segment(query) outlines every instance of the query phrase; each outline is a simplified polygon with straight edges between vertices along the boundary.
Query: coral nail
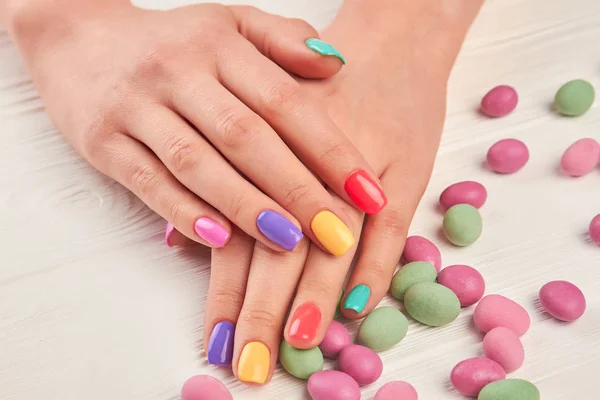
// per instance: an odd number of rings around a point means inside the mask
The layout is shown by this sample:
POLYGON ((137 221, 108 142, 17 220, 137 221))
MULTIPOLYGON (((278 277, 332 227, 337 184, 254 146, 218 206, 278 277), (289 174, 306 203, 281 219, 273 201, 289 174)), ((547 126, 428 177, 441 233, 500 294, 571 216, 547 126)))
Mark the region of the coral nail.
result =
POLYGON ((305 303, 298 308, 292 317, 288 334, 290 339, 308 343, 314 340, 321 322, 321 311, 317 306, 311 303, 305 303))
POLYGON ((349 196, 359 208, 369 215, 373 215, 378 213, 387 205, 387 199, 383 191, 377 183, 363 170, 359 170, 352 173, 347 179, 345 185, 345 190, 349 196))

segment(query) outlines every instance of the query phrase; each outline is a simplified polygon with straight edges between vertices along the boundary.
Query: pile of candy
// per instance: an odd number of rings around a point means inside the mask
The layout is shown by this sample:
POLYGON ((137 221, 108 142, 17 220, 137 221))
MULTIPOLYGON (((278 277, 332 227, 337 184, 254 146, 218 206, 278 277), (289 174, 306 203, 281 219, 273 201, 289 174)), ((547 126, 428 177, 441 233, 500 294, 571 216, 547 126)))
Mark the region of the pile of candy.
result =
MULTIPOLYGON (((520 337, 528 331, 531 321, 528 313, 521 305, 499 294, 484 295, 485 283, 483 276, 475 269, 466 265, 453 265, 442 269, 441 253, 434 243, 423 237, 411 236, 406 241, 402 261, 404 265, 395 273, 389 290, 393 297, 403 302, 406 312, 419 323, 435 327, 449 324, 457 318, 462 308, 477 304, 473 314, 474 325, 485 334, 482 345, 484 356, 460 361, 450 372, 451 383, 460 394, 482 400, 540 400, 540 393, 532 383, 519 379, 506 379, 506 374, 518 370, 524 363, 525 353, 520 337)), ((352 344, 350 334, 343 324, 333 320, 320 346, 306 350, 295 349, 285 342, 281 344, 279 358, 284 369, 293 376, 307 380, 308 392, 313 400, 357 400, 361 398, 360 387, 374 383, 382 375, 383 363, 377 352, 384 351, 399 343, 408 331, 408 320, 400 310, 388 306, 377 308, 364 318, 358 330, 357 344, 352 344), (337 359, 338 370, 323 370, 324 358, 337 359)), ((444 213, 442 226, 445 236, 452 244, 462 247, 469 246, 481 236, 484 227, 478 209, 486 203, 487 191, 479 182, 466 181, 452 184, 441 193, 439 201, 444 213)), ((546 284, 539 291, 540 302, 546 312, 558 320, 570 322, 582 316, 586 307, 585 296, 574 284, 564 281, 554 281, 546 284)), ((502 174, 512 174, 524 167, 529 159, 529 150, 523 142, 516 139, 503 139, 491 146, 487 154, 487 164, 492 171, 502 174)), ((560 161, 561 169, 569 176, 578 177, 591 173, 600 161, 600 144, 594 139, 584 137, 567 148, 560 161)), ((566 83, 556 93, 554 107, 558 113, 568 116, 580 116, 590 108, 594 100, 594 89, 587 81, 575 80, 566 83)), ((182 390, 182 400, 231 400, 232 396, 221 382, 211 377, 200 375, 187 380, 182 390)), ((481 101, 481 112, 490 117, 502 117, 513 111, 518 103, 518 94, 511 86, 498 86, 489 91, 481 101)), ((418 400, 418 395, 414 387, 402 380, 385 383, 376 393, 375 400, 418 400)), ((591 240, 600 246, 600 214, 592 219, 588 230, 591 240)))

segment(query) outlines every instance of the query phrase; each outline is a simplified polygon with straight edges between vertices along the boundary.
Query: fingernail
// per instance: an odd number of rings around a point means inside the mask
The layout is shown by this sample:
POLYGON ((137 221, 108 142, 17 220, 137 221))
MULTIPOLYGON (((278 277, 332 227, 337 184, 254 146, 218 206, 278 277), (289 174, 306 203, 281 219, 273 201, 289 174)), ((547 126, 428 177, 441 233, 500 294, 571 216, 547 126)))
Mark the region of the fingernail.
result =
POLYGON ((321 313, 319 308, 315 305, 311 303, 305 303, 298 308, 294 314, 291 321, 289 331, 289 338, 295 340, 305 342, 311 342, 316 336, 321 320, 321 313))
POLYGON ((344 255, 354 244, 354 239, 350 230, 336 215, 329 211, 321 211, 312 219, 311 228, 316 237, 323 246, 333 255, 340 256, 344 255))
POLYGON ((352 289, 348 295, 344 304, 344 308, 347 309, 353 310, 357 313, 361 313, 364 309, 370 296, 370 289, 367 285, 359 284, 352 289))
POLYGON ((172 246, 175 244, 171 243, 171 237, 174 231, 174 227, 172 223, 171 222, 167 222, 165 233, 165 243, 166 243, 168 247, 174 247, 172 246))
POLYGON ((213 329, 210 336, 207 354, 209 364, 220 365, 231 365, 232 361, 233 353, 234 340, 235 326, 230 322, 224 321, 216 324, 213 329))
POLYGON ((171 222, 167 222, 165 233, 165 241, 168 247, 183 246, 186 242, 186 237, 182 234, 176 230, 171 222))
POLYGON ((230 234, 226 229, 215 221, 209 218, 203 217, 198 219, 195 223, 194 227, 197 234, 203 239, 212 245, 218 247, 223 247, 229 238, 230 234))
POLYGON ((249 342, 243 348, 239 359, 238 368, 238 376, 241 381, 257 383, 261 384, 265 382, 268 376, 270 365, 270 351, 263 343, 257 342, 249 342))
POLYGON ((345 183, 345 190, 349 196, 359 208, 369 215, 373 215, 378 213, 384 208, 387 203, 387 199, 383 191, 377 183, 363 170, 357 170, 348 177, 345 183))
POLYGON ((312 50, 322 55, 330 56, 334 56, 338 58, 345 64, 346 60, 344 56, 332 45, 322 40, 315 38, 310 38, 305 41, 306 46, 312 50))
POLYGON ((275 211, 270 210, 266 210, 261 212, 257 219, 257 225, 259 230, 270 240, 287 251, 292 251, 303 237, 302 232, 290 221, 275 211))

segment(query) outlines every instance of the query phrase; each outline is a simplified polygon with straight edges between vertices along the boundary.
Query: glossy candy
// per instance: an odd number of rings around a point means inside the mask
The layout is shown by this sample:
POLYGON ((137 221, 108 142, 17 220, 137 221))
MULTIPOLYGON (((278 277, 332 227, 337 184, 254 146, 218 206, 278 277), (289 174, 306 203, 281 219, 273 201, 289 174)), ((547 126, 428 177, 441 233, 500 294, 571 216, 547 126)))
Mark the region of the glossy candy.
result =
POLYGON ((406 382, 400 381, 393 381, 385 384, 379 389, 375 395, 374 400, 418 400, 418 396, 417 392, 413 386, 406 382))
POLYGON ((287 372, 296 377, 302 379, 307 379, 314 373, 323 369, 324 361, 321 351, 318 347, 304 350, 302 349, 297 349, 291 346, 287 342, 282 341, 280 346, 279 359, 282 365, 287 372))
POLYGON ((526 164, 529 159, 529 152, 527 146, 522 142, 516 139, 503 139, 491 146, 487 154, 487 162, 492 171, 503 174, 509 174, 514 173, 521 169, 526 164))
POLYGON ((372 350, 366 347, 358 345, 351 345, 344 348, 340 353, 338 359, 339 370, 348 374, 361 386, 365 386, 374 382, 380 377, 383 370, 383 364, 379 356, 372 350))
POLYGON ((420 282, 435 282, 437 277, 437 271, 431 263, 427 262, 418 261, 416 262, 412 262, 405 265, 397 271, 392 280, 390 291, 392 296, 403 301, 406 290, 413 285, 420 282))
POLYGON ((336 321, 332 321, 322 341, 319 346, 324 356, 328 358, 333 358, 337 357, 340 351, 351 344, 350 334, 344 325, 336 321))
POLYGON ((502 117, 509 114, 516 108, 518 101, 518 95, 515 89, 507 85, 501 85, 493 88, 484 96, 481 102, 481 111, 486 115, 493 118, 502 117))
POLYGON ((524 359, 524 348, 518 336, 510 329, 503 327, 496 327, 487 333, 483 340, 483 348, 485 356, 495 361, 501 365, 506 372, 512 372, 518 369, 523 365, 524 359))
POLYGON ((557 92, 555 96, 554 105, 555 110, 564 115, 569 116, 580 116, 590 109, 594 101, 595 94, 593 86, 589 82, 582 80, 573 80, 564 84, 557 92))
POLYGON ((493 382, 484 387, 480 392, 476 400, 540 400, 540 394, 538 389, 531 383, 527 381, 519 379, 506 379, 493 382))
POLYGON ((447 210, 443 219, 443 230, 445 235, 450 242, 457 246, 465 247, 472 244, 480 237, 483 228, 481 216, 476 208, 468 204, 458 204, 447 210))
POLYGON ((481 274, 475 269, 469 266, 463 265, 453 265, 445 268, 439 273, 437 281, 440 284, 449 288, 457 295, 462 307, 467 307, 473 305, 481 299, 485 291, 485 282, 481 274))
POLYGON ((470 181, 462 181, 449 186, 441 194, 439 200, 440 204, 445 211, 456 204, 469 204, 476 208, 480 208, 485 202, 487 198, 487 192, 484 186, 478 182, 470 181))
POLYGON ((498 380, 505 379, 506 374, 501 365, 494 361, 487 358, 471 358, 460 362, 455 366, 451 372, 451 381, 454 386, 462 395, 472 397, 477 396, 482 389, 488 384, 498 380))
POLYGON ((181 400, 233 400, 233 397, 224 384, 214 377, 206 375, 197 375, 188 379, 184 384, 181 390, 181 400))
POLYGON ((397 308, 387 306, 377 308, 370 313, 362 322, 358 331, 358 342, 363 345, 377 352, 386 350, 398 343, 405 337, 408 329, 408 320, 397 308))
POLYGON ((539 293, 540 302, 546 311, 555 318, 559 320, 568 322, 573 321, 581 317, 585 311, 586 307, 586 300, 580 289, 572 283, 564 281, 553 281, 544 285, 541 289, 539 293))
POLYGON ((460 312, 460 303, 456 295, 448 288, 439 284, 430 282, 422 282, 411 286, 407 291, 404 298, 404 304, 408 313, 416 320, 424 324, 432 326, 440 326, 445 325, 455 320, 460 312))
POLYGON ((594 217, 590 223, 589 228, 589 235, 592 241, 598 245, 600 245, 600 214, 599 214, 594 217))
POLYGON ((330 370, 315 372, 309 379, 307 384, 307 388, 312 400, 360 400, 361 396, 359 386, 354 379, 347 374, 340 371, 330 370))
POLYGON ((404 250, 402 256, 403 260, 407 263, 418 261, 423 261, 431 263, 436 269, 439 272, 441 268, 441 253, 434 243, 424 237, 418 236, 411 236, 406 239, 404 250))
POLYGON ((521 336, 526 333, 530 326, 531 321, 528 313, 521 305, 503 296, 495 294, 491 294, 484 297, 478 304, 473 315, 475 325, 483 332, 488 332, 497 327, 502 326, 510 329, 519 336, 521 336))
POLYGON ((586 175, 594 170, 600 160, 600 144, 595 140, 591 138, 583 138, 570 145, 563 154, 561 160, 561 169, 568 175, 575 177, 586 175))

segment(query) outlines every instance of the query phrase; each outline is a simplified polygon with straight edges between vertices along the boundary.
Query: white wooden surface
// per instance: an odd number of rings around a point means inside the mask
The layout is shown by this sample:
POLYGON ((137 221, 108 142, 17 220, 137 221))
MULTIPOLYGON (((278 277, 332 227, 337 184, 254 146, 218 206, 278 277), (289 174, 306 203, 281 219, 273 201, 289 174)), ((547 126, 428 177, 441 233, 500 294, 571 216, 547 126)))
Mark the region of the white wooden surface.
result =
MULTIPOLYGON (((117 184, 99 175, 76 155, 53 128, 8 36, 0 31, 0 400, 166 400, 177 399, 180 386, 190 374, 210 373, 225 381, 237 399, 307 399, 303 383, 279 372, 266 388, 249 388, 235 381, 227 371, 209 366, 199 354, 203 310, 209 274, 207 251, 175 252, 163 245, 163 222, 117 184)), ((593 0, 489 0, 472 30, 455 69, 450 86, 448 120, 433 179, 410 230, 434 239, 441 246, 445 265, 460 263, 475 265, 486 278, 489 293, 501 293, 523 304, 531 314, 534 325, 524 338, 527 356, 524 368, 510 375, 532 380, 540 387, 543 399, 596 399, 594 388, 600 366, 600 249, 587 239, 587 224, 600 210, 600 168, 586 178, 572 179, 561 176, 556 167, 562 151, 575 139, 590 136, 600 140, 600 102, 581 119, 561 118, 550 113, 550 103, 558 86, 571 78, 587 78, 600 89, 600 3, 593 0), (453 248, 438 237, 441 217, 435 210, 437 196, 446 185, 464 179, 479 180, 487 186, 490 198, 482 211, 485 226, 482 238, 468 249, 453 248), (542 313, 536 299, 541 284, 553 279, 566 279, 578 284, 587 296, 588 309, 583 319, 571 324, 558 323, 542 313), (526 168, 514 176, 496 176, 481 167, 486 150, 495 140, 515 136, 528 143, 532 157, 526 168), (517 112, 501 120, 485 120, 474 111, 485 90, 502 82, 516 86, 521 97, 517 112)), ((377 388, 386 381, 403 378, 416 386, 422 400, 462 398, 449 385, 448 374, 457 361, 481 354, 480 336, 472 327, 470 308, 451 325, 437 330, 411 323, 407 338, 392 350, 383 353, 384 373, 379 382, 363 390, 363 398, 371 399, 377 388)), ((305 18, 321 27, 333 16, 341 0, 256 1, 252 2, 273 12, 305 18)), ((187 1, 150 0, 140 3, 149 7, 173 6, 187 1)))

